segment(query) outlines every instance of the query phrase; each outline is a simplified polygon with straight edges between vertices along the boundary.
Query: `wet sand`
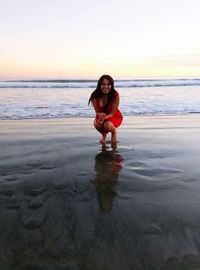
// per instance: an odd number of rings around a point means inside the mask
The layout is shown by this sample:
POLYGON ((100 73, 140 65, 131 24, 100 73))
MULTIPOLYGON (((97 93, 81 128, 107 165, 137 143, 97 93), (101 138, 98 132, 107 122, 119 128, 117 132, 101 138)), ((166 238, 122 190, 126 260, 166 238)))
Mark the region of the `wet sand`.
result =
POLYGON ((124 122, 118 131, 119 141, 116 147, 111 147, 109 142, 103 147, 98 144, 99 135, 93 128, 91 119, 81 118, 75 119, 0 121, 0 260, 0 269, 21 269, 110 270, 194 269, 200 269, 200 115, 196 114, 181 116, 135 117, 125 117, 124 122))

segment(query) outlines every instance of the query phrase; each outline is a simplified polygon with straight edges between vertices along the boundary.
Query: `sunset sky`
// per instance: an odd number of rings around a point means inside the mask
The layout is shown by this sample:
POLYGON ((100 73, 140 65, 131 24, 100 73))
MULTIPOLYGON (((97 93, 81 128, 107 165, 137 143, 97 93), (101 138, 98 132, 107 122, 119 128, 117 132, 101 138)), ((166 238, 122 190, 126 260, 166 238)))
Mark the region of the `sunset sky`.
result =
POLYGON ((199 33, 200 19, 199 13, 200 7, 200 0, 194 0, 109 0, 18 0, 0 0, 0 80, 6 79, 68 78, 98 78, 103 72, 119 78, 186 77, 200 77, 200 37, 199 33))

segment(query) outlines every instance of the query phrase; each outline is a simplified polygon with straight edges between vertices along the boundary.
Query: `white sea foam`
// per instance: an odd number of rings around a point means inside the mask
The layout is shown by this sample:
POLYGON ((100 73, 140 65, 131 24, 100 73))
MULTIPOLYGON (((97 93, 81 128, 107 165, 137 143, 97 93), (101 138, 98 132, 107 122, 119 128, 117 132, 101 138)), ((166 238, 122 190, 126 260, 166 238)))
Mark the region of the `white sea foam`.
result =
MULTIPOLYGON (((27 88, 0 88, 0 119, 33 119, 52 118, 75 117, 90 117, 94 116, 94 111, 92 107, 88 105, 88 100, 91 93, 95 87, 92 89, 88 87, 74 88, 44 88, 31 87, 27 88)), ((122 87, 122 81, 121 83, 121 87, 116 87, 120 95, 120 108, 124 116, 125 115, 142 115, 175 114, 200 113, 200 86, 170 86, 136 87, 122 87)))

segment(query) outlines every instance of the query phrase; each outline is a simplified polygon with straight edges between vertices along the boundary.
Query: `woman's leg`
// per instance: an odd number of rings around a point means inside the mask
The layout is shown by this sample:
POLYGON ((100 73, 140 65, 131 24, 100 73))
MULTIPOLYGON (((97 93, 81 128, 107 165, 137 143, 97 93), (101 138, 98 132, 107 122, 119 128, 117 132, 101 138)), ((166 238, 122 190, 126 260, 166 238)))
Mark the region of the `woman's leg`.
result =
POLYGON ((106 132, 104 128, 104 125, 103 124, 99 124, 95 121, 97 120, 94 120, 94 126, 97 130, 98 131, 102 134, 102 137, 100 141, 101 144, 106 144, 106 132))
POLYGON ((113 123, 109 121, 107 121, 104 123, 104 127, 107 132, 111 132, 111 144, 116 144, 117 142, 117 134, 116 129, 113 123))

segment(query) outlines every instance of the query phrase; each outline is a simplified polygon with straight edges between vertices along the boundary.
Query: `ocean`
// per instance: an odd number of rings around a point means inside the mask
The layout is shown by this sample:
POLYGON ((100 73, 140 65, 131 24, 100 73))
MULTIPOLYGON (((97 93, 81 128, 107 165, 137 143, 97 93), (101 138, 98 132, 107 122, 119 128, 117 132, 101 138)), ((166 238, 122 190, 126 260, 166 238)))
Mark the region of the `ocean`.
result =
MULTIPOLYGON (((17 81, 0 81, 0 119, 45 119, 54 118, 77 117, 94 117, 94 111, 92 107, 88 105, 88 100, 97 83, 97 80, 19 80, 17 81)), ((124 116, 145 115, 170 115, 196 113, 200 113, 200 79, 178 79, 156 80, 115 80, 115 87, 120 95, 120 109, 124 116)))

